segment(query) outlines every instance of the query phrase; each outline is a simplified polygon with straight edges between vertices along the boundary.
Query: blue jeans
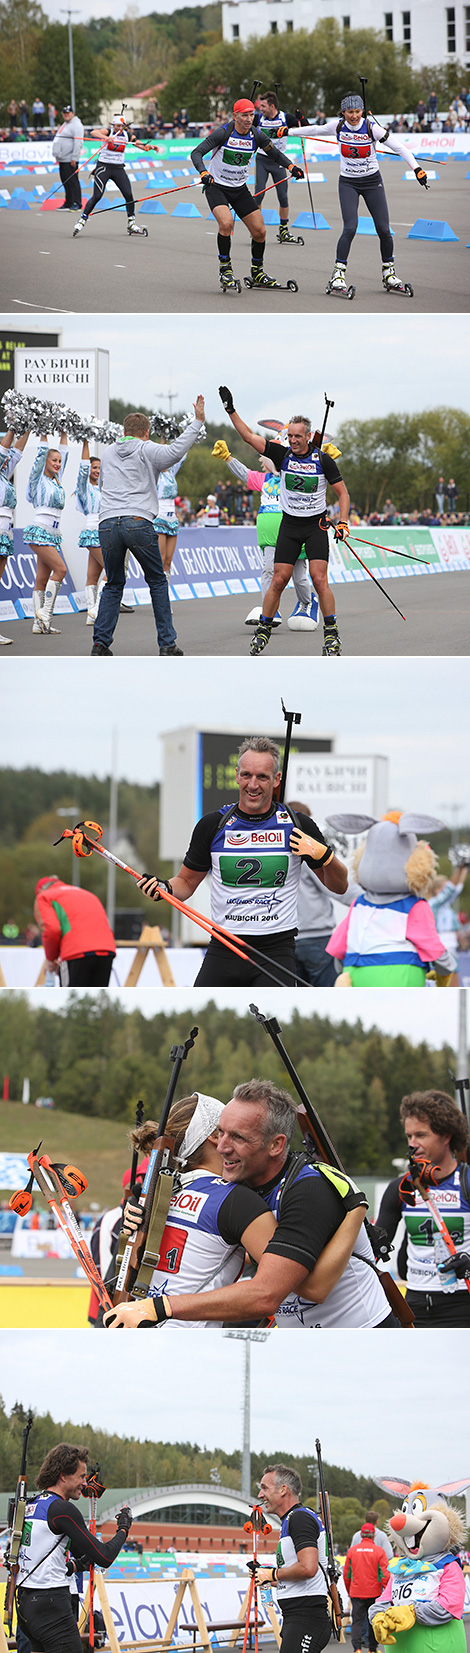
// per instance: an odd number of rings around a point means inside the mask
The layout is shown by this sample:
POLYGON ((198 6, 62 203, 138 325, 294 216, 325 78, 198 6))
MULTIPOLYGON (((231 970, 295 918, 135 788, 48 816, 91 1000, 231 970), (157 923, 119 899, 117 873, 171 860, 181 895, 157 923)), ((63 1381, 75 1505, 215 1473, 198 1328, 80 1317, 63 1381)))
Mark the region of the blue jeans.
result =
POLYGON ((94 641, 110 648, 117 622, 125 580, 124 560, 127 548, 134 554, 142 569, 150 592, 155 619, 159 647, 171 648, 177 639, 172 620, 167 581, 164 572, 156 535, 151 520, 128 515, 105 519, 99 526, 100 544, 108 582, 103 588, 94 630, 94 641))
POLYGON ((302 979, 315 986, 320 987, 334 986, 336 981, 335 961, 325 950, 330 937, 330 933, 302 938, 296 937, 295 948, 295 957, 297 970, 302 979))

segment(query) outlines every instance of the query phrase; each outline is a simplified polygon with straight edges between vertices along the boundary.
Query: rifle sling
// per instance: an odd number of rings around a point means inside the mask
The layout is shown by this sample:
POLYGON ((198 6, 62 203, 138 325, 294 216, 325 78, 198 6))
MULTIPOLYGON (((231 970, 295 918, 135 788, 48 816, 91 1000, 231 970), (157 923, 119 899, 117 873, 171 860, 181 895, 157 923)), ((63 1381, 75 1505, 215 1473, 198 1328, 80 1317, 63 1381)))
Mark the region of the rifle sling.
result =
POLYGON ((132 1288, 132 1297, 140 1299, 148 1295, 153 1273, 158 1264, 162 1238, 168 1215, 173 1188, 174 1176, 171 1171, 160 1172, 157 1180, 143 1256, 135 1283, 132 1288))

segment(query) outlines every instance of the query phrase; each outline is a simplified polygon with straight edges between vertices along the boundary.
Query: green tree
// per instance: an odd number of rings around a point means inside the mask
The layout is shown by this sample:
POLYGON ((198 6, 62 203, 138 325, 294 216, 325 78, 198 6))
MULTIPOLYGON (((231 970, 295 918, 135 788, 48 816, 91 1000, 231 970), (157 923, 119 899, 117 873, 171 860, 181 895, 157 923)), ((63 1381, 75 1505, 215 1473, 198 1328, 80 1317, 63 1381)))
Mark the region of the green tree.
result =
MULTIPOLYGON (((114 77, 107 64, 95 56, 88 40, 86 29, 82 24, 72 28, 74 56, 75 94, 76 112, 86 125, 100 118, 101 103, 112 98, 115 88, 114 77)), ((37 61, 37 71, 44 101, 53 101, 59 109, 70 96, 69 54, 67 25, 50 22, 42 32, 38 46, 37 61)))

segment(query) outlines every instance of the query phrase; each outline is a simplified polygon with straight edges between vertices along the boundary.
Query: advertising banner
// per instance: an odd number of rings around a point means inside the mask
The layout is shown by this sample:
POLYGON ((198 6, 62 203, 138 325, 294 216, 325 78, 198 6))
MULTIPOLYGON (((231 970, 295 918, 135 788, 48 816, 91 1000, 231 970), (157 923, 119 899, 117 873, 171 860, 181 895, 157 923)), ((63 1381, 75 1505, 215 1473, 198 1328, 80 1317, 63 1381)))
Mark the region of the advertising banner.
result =
MULTIPOLYGON (((198 525, 180 530, 172 566, 171 586, 173 601, 205 600, 216 597, 259 593, 262 558, 254 526, 209 528, 198 525)), ((384 580, 470 570, 470 528, 370 528, 366 526, 351 530, 350 538, 362 560, 377 578, 384 580), (420 560, 408 561, 398 555, 401 551, 420 560), (390 548, 387 553, 379 548, 383 542, 390 548), (367 546, 359 543, 363 537, 370 542, 367 546)), ((24 542, 21 530, 17 526, 14 531, 14 555, 9 558, 0 585, 0 620, 29 617, 32 613, 32 592, 35 581, 35 559, 24 542)), ((78 536, 84 521, 72 508, 64 521, 63 551, 69 570, 56 605, 56 613, 72 613, 86 609, 85 585, 86 551, 77 549, 78 536)), ((330 534, 330 581, 332 585, 366 580, 368 575, 344 545, 336 545, 330 534)), ((137 559, 131 555, 124 600, 140 604, 150 603, 150 595, 137 559)))
MULTIPOLYGON (((121 1582, 108 1578, 106 1585, 108 1598, 115 1626, 118 1642, 131 1640, 141 1642, 164 1636, 178 1587, 178 1581, 143 1581, 121 1582)), ((211 1621, 232 1620, 238 1617, 248 1587, 249 1577, 248 1572, 246 1579, 229 1576, 222 1578, 199 1578, 198 1591, 204 1616, 210 1633, 211 1621)), ((184 1627, 196 1623, 188 1591, 181 1605, 177 1630, 174 1639, 184 1641, 184 1627)), ((231 1630, 219 1631, 211 1639, 215 1643, 230 1640, 231 1630)), ((266 1614, 262 1595, 259 1599, 259 1620, 271 1628, 266 1614)), ((191 1645, 191 1637, 187 1635, 188 1649, 191 1645)))

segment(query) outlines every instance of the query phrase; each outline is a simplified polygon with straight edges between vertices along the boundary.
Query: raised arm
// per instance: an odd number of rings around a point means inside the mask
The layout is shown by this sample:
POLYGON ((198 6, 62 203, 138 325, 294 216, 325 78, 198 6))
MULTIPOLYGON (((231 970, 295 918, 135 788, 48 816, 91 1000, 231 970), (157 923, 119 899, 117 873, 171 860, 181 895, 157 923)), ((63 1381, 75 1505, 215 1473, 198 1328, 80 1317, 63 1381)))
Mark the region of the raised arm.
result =
POLYGON ((234 406, 232 394, 230 390, 227 386, 219 386, 219 394, 226 412, 227 412, 234 427, 243 439, 259 453, 264 455, 266 447, 266 439, 256 434, 244 422, 237 413, 234 406))

